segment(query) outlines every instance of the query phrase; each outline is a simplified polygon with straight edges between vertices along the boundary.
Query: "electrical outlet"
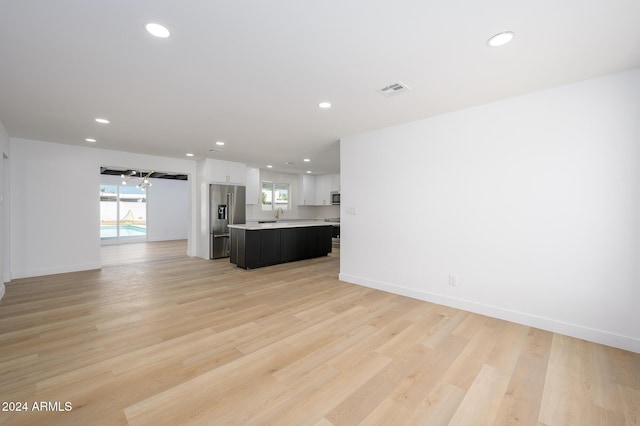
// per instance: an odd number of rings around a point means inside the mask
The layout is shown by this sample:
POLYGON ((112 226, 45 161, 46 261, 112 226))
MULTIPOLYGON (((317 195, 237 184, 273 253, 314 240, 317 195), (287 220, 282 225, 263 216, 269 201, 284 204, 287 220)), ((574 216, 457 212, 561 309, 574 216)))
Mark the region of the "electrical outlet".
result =
POLYGON ((458 279, 456 275, 450 274, 449 277, 449 285, 452 286, 457 286, 458 282, 458 279))

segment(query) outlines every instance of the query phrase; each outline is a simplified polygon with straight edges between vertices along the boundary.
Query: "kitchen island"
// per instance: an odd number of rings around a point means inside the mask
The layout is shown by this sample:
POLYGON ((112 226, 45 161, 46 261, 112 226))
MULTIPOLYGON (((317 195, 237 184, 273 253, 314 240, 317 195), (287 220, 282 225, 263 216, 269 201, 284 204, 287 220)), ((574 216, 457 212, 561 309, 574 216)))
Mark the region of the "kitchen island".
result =
POLYGON ((310 221, 308 222, 284 222, 234 225, 229 225, 231 241, 230 262, 241 268, 250 269, 328 255, 332 249, 332 230, 334 223, 318 221, 310 221))

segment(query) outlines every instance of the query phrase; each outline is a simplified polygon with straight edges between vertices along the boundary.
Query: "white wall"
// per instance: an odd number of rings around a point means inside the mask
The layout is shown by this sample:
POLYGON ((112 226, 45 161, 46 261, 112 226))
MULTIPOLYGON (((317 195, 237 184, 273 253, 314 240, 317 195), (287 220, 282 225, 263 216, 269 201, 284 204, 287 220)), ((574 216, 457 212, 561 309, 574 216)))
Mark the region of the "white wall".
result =
POLYGON ((4 281, 9 281, 9 271, 5 270, 5 266, 9 252, 10 254, 7 233, 9 218, 8 209, 9 203, 8 178, 8 170, 5 169, 8 165, 9 149, 9 137, 1 121, 0 123, 0 301, 4 295, 5 291, 4 281))
POLYGON ((148 189, 148 222, 147 237, 149 241, 156 241, 186 239, 188 235, 189 211, 189 182, 185 181, 161 179, 151 179, 153 186, 148 189))
POLYGON ((640 129, 640 68, 390 128, 341 139, 341 279, 348 281, 640 352, 640 129), (449 274, 458 275, 458 286, 448 286, 449 274))
MULTIPOLYGON (((104 166, 131 168, 146 168, 160 171, 185 173, 195 175, 195 162, 175 159, 91 148, 12 138, 10 142, 11 154, 11 252, 11 276, 15 278, 100 268, 99 205, 97 196, 100 180, 99 167, 104 166)), ((195 241, 190 237, 188 254, 195 253, 195 241)), ((190 216, 188 226, 192 236, 195 223, 190 216)), ((190 205, 190 211, 195 211, 195 205, 190 205)), ((195 190, 195 182, 190 189, 195 190)))

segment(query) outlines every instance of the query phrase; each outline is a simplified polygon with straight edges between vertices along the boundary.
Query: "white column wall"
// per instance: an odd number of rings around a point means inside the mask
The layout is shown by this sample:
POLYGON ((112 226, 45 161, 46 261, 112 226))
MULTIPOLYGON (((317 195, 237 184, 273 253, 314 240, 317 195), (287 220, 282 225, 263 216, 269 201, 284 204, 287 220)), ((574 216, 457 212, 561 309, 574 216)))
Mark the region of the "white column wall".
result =
POLYGON ((99 170, 95 166, 96 153, 89 149, 71 146, 31 141, 11 139, 11 176, 12 200, 11 207, 12 225, 11 232, 12 276, 16 278, 100 268, 99 216, 98 190, 99 184, 99 170))
POLYGON ((341 279, 348 281, 640 352, 640 100, 640 68, 351 137, 341 139, 341 279), (458 286, 449 286, 449 274, 457 276, 458 286))
POLYGON ((0 300, 3 298, 5 291, 4 281, 5 282, 10 280, 10 271, 7 267, 7 260, 10 254, 8 240, 9 240, 7 230, 9 229, 8 225, 10 221, 10 216, 8 213, 8 207, 10 204, 10 194, 8 190, 8 170, 5 169, 8 162, 4 159, 9 157, 9 137, 1 121, 0 123, 0 300))

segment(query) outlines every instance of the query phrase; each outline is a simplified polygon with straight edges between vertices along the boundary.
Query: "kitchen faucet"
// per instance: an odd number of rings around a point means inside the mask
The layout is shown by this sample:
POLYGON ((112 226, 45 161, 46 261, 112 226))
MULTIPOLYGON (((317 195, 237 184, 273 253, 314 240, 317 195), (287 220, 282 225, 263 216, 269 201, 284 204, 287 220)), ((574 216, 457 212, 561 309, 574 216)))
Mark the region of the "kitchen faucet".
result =
POLYGON ((276 219, 279 219, 281 214, 282 216, 284 213, 283 209, 281 207, 278 207, 277 211, 276 209, 276 219))

